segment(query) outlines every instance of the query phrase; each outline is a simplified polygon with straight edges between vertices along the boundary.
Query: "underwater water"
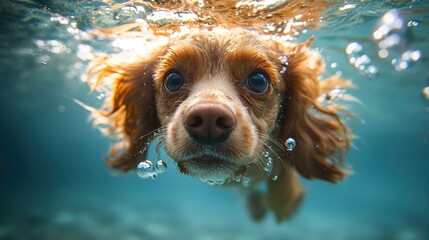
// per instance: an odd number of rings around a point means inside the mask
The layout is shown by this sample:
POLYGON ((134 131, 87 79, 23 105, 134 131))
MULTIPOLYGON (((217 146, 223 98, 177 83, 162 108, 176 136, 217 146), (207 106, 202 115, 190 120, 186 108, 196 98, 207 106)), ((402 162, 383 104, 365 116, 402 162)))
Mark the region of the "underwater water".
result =
POLYGON ((98 27, 113 27, 145 17, 148 9, 139 5, 125 4, 122 0, 120 7, 112 7, 113 1, 0 1, 0 172, 1 199, 0 210, 0 239, 195 239, 199 240, 220 239, 265 239, 429 239, 429 87, 429 5, 427 1, 341 1, 325 11, 319 27, 302 30, 293 40, 303 41, 315 35, 314 47, 320 50, 327 63, 327 71, 353 81, 357 88, 348 91, 363 104, 352 104, 351 109, 358 114, 352 127, 356 137, 346 159, 354 171, 345 181, 337 184, 302 179, 306 192, 306 199, 293 219, 278 225, 271 214, 262 222, 254 224, 245 208, 245 201, 235 192, 217 188, 180 174, 166 156, 160 156, 168 165, 167 171, 154 179, 142 179, 133 173, 122 176, 113 176, 103 160, 107 153, 110 140, 100 134, 88 121, 89 113, 73 100, 77 99, 91 105, 101 105, 104 96, 92 93, 82 77, 93 54, 99 51, 113 52, 122 50, 113 44, 111 39, 91 36, 91 31, 98 27))

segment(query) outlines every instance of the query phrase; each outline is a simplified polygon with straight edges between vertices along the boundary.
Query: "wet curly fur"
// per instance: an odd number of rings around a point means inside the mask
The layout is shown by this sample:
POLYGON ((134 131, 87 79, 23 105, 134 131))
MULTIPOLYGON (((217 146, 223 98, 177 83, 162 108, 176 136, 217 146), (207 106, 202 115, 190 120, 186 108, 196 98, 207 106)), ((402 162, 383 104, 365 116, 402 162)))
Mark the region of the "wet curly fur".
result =
POLYGON ((91 110, 95 123, 103 127, 103 131, 117 141, 111 148, 108 166, 124 172, 135 169, 136 165, 146 157, 147 151, 146 143, 154 139, 152 132, 157 132, 159 146, 165 147, 167 153, 177 164, 182 173, 201 178, 205 175, 213 176, 205 168, 214 168, 210 164, 219 164, 215 173, 230 180, 243 175, 251 180, 248 187, 234 181, 227 181, 226 186, 241 188, 248 197, 248 207, 254 219, 261 219, 267 209, 272 209, 278 221, 286 219, 295 211, 305 193, 298 180, 298 175, 311 179, 322 179, 334 183, 345 178, 343 156, 351 145, 351 133, 339 116, 345 109, 343 105, 334 102, 327 104, 319 97, 338 87, 349 87, 350 83, 335 76, 321 80, 320 76, 324 70, 324 63, 319 53, 309 48, 312 39, 299 44, 287 43, 241 29, 223 29, 218 31, 195 30, 183 35, 172 37, 167 41, 159 41, 144 54, 99 56, 93 60, 88 72, 89 83, 95 91, 108 87, 110 94, 101 108, 91 110), (183 126, 184 115, 191 106, 207 102, 214 104, 222 104, 230 108, 237 120, 237 126, 222 145, 205 150, 192 139, 183 126), (269 78, 269 90, 262 94, 254 94, 246 88, 244 82, 247 76, 254 71, 263 71, 269 78), (173 69, 182 73, 185 83, 179 90, 173 93, 166 91, 164 85, 166 74, 173 69), (274 160, 271 176, 262 170, 264 158, 261 154, 267 150, 274 160), (297 145, 293 151, 287 151, 284 144, 288 138, 296 139, 297 145), (221 159, 214 163, 204 163, 203 158, 211 153, 221 159), (256 184, 266 182, 268 186, 266 193, 257 192, 256 184), (195 157, 202 161, 191 166, 185 161, 195 157), (272 176, 279 177, 275 182, 272 176))

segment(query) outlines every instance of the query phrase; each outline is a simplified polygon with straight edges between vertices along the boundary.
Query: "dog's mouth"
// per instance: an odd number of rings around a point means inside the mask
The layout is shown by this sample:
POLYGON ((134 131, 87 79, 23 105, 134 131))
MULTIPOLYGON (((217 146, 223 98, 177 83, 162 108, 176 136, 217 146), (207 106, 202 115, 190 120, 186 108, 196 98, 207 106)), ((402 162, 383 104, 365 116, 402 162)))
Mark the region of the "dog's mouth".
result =
POLYGON ((234 163, 230 160, 221 157, 210 155, 204 155, 202 156, 194 157, 184 160, 177 161, 180 172, 184 174, 192 176, 198 178, 202 181, 212 185, 219 185, 234 179, 243 175, 246 169, 246 167, 234 163))

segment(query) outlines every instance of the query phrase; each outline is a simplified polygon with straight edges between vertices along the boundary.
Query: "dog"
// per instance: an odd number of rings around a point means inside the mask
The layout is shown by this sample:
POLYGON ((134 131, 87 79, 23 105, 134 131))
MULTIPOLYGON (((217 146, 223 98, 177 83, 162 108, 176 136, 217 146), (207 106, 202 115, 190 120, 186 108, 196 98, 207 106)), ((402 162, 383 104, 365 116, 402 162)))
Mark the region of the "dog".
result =
POLYGON ((139 162, 146 158, 148 143, 156 138, 182 173, 213 184, 238 188, 247 196, 250 215, 256 220, 262 219, 267 211, 271 210, 279 222, 289 218, 299 206, 304 196, 304 190, 299 181, 299 175, 309 179, 321 179, 334 183, 346 178, 348 171, 343 159, 351 144, 352 133, 341 118, 347 107, 329 98, 329 92, 336 89, 350 87, 351 83, 335 76, 320 80, 320 76, 324 71, 324 62, 319 52, 310 48, 313 38, 301 43, 288 43, 247 30, 237 28, 229 29, 195 30, 182 35, 177 35, 165 41, 158 41, 143 54, 127 55, 101 55, 93 60, 88 71, 88 80, 93 90, 108 88, 110 93, 102 107, 92 109, 94 123, 103 127, 104 133, 116 139, 117 143, 111 147, 108 165, 123 172, 134 170, 139 162), (285 145, 290 138, 296 142, 296 147, 292 150, 285 145), (266 182, 267 188, 265 193, 260 192, 257 186, 266 182), (269 171, 264 170, 268 158, 271 162, 269 171))

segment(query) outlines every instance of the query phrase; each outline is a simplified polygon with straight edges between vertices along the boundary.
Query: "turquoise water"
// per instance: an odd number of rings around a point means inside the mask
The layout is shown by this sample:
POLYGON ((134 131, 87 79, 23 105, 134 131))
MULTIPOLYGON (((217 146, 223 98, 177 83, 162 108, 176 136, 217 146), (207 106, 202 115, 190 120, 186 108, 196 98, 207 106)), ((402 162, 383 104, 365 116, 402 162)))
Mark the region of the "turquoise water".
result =
POLYGON ((88 113, 72 100, 77 99, 92 105, 100 105, 103 97, 91 92, 82 80, 91 52, 115 52, 108 39, 92 38, 89 34, 95 24, 110 27, 133 21, 140 16, 136 13, 116 10, 106 11, 108 3, 63 1, 1 1, 0 6, 0 110, 0 148, 1 170, 0 239, 251 239, 429 239, 429 99, 423 96, 422 91, 429 83, 428 59, 429 55, 429 5, 426 1, 374 2, 341 2, 330 9, 320 29, 307 30, 296 39, 301 42, 313 34, 316 38, 313 46, 320 49, 327 62, 327 69, 353 81, 357 88, 350 91, 363 104, 354 104, 351 109, 357 113, 353 129, 358 137, 348 155, 348 161, 353 167, 353 174, 345 181, 335 185, 319 181, 302 180, 308 191, 304 203, 294 218, 282 224, 276 224, 271 214, 261 223, 253 223, 246 213, 244 200, 235 192, 216 188, 178 173, 168 159, 169 169, 155 180, 143 180, 133 173, 118 177, 111 174, 103 162, 110 142, 88 123, 88 113), (384 13, 393 8, 401 10, 412 34, 404 36, 408 49, 419 50, 421 57, 403 70, 397 72, 389 59, 380 58, 371 35, 384 13), (350 64, 345 50, 352 41, 360 44, 379 73, 371 80, 350 64), (349 4, 355 4, 350 11, 337 10, 349 4))

